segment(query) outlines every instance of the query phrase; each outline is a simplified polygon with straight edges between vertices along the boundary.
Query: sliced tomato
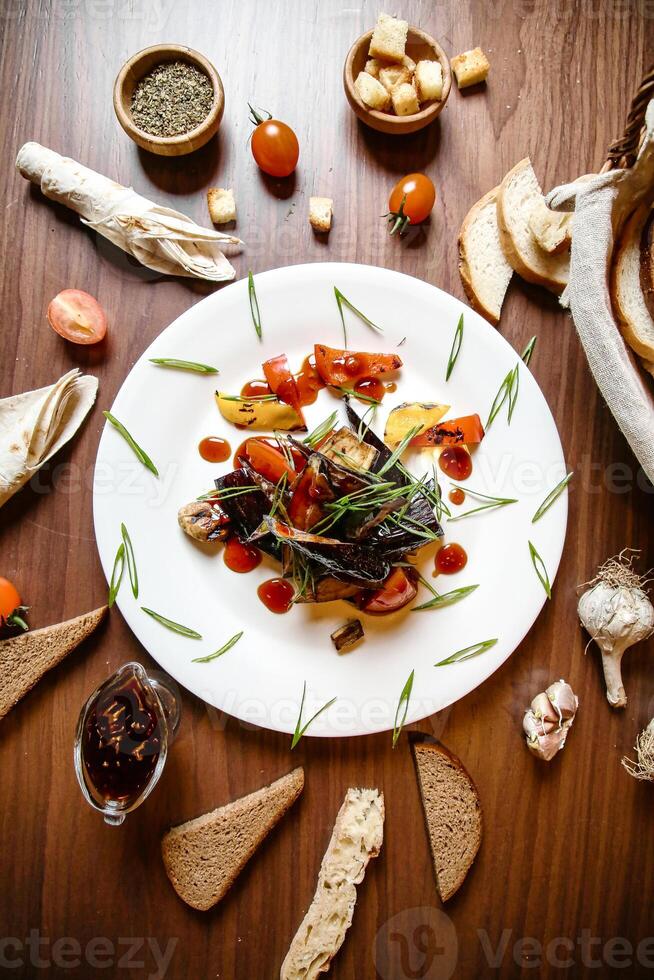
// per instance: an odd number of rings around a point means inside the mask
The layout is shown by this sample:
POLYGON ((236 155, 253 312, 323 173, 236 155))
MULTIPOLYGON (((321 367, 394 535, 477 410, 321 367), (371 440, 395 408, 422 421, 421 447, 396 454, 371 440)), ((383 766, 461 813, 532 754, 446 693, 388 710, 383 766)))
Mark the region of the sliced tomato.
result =
POLYGON ((394 568, 381 588, 368 595, 364 600, 361 608, 366 612, 376 614, 387 614, 401 609, 414 599, 417 593, 417 588, 414 581, 403 568, 394 568))
POLYGON ((316 368, 321 378, 326 384, 340 386, 346 385, 351 386, 359 380, 378 377, 397 371, 402 365, 402 360, 398 355, 357 352, 331 348, 323 345, 314 345, 316 368))
POLYGON ((288 481, 295 479, 296 473, 281 450, 276 448, 267 441, 254 438, 246 441, 244 453, 254 470, 266 479, 276 484, 286 472, 288 481))
POLYGON ((426 430, 412 439, 410 445, 415 447, 450 446, 461 444, 477 444, 481 442, 485 434, 479 415, 476 414, 444 421, 426 430))
POLYGON ((96 299, 84 291, 73 289, 66 289, 61 292, 50 302, 47 312, 47 318, 51 326, 60 336, 73 343, 81 345, 96 344, 104 338, 107 330, 107 320, 105 312, 96 299))
POLYGON ((294 377, 291 371, 286 355, 282 354, 263 363, 263 372, 270 389, 279 399, 292 407, 301 415, 301 403, 300 394, 294 377))

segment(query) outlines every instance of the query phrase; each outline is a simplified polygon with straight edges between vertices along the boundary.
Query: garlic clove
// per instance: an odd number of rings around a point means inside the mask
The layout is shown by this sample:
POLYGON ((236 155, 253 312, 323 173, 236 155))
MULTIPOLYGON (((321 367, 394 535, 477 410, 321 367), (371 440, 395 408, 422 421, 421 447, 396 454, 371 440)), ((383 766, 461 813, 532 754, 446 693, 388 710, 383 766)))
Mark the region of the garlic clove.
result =
POLYGON ((556 728, 559 723, 559 716, 552 703, 545 692, 541 692, 531 701, 531 709, 534 713, 536 717, 541 719, 545 722, 551 722, 556 728))
POLYGON ((546 691, 538 694, 532 701, 523 718, 523 729, 525 733, 527 745, 532 754, 544 761, 550 761, 564 746, 578 706, 578 700, 571 687, 561 679, 548 687, 546 691))
POLYGON ((559 718, 563 720, 574 718, 578 705, 578 700, 569 684, 561 679, 548 687, 545 692, 548 699, 554 707, 559 718))
POLYGON ((535 740, 527 739, 527 745, 532 754, 544 761, 551 761, 560 750, 565 742, 565 735, 560 730, 549 734, 538 736, 535 740))

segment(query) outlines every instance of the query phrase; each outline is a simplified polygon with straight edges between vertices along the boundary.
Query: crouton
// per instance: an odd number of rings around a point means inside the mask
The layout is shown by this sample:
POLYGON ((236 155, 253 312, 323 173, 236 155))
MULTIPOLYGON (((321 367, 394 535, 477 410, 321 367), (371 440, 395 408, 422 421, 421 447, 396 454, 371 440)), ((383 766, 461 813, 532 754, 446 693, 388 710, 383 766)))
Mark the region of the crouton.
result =
POLYGON ((415 72, 416 66, 416 62, 407 55, 405 54, 401 61, 404 67, 407 68, 411 75, 415 72))
POLYGON ((442 98, 443 84, 442 67, 439 61, 421 60, 416 67, 414 83, 415 82, 418 98, 421 103, 430 100, 439 100, 442 98))
POLYGON ((374 78, 378 79, 379 77, 380 70, 384 67, 384 63, 374 58, 371 58, 367 60, 365 67, 365 71, 369 74, 374 78))
POLYGON ((393 107, 398 116, 405 116, 417 113, 419 112, 419 105, 415 89, 410 83, 401 83, 394 88, 391 94, 393 107))
POLYGON ((380 82, 364 71, 359 73, 355 82, 355 88, 360 99, 368 106, 373 109, 381 111, 388 109, 391 102, 391 96, 380 82))
POLYGON ((211 188, 207 191, 207 201, 211 221, 215 224, 222 224, 236 220, 236 209, 233 189, 211 188))
POLYGON ((325 233, 330 232, 333 210, 333 201, 331 198, 311 196, 310 200, 309 219, 311 224, 315 231, 325 233))
POLYGON ((489 72, 490 64, 482 49, 478 47, 458 55, 451 59, 451 68, 455 75, 459 89, 471 86, 485 81, 489 72))
POLYGON ((390 94, 394 87, 399 84, 406 83, 410 83, 411 79, 411 74, 407 68, 400 64, 394 64, 381 69, 378 77, 380 82, 390 94))
POLYGON ((394 18, 381 12, 371 40, 369 53, 372 58, 379 58, 393 62, 401 62, 405 54, 405 48, 408 30, 408 22, 394 18))

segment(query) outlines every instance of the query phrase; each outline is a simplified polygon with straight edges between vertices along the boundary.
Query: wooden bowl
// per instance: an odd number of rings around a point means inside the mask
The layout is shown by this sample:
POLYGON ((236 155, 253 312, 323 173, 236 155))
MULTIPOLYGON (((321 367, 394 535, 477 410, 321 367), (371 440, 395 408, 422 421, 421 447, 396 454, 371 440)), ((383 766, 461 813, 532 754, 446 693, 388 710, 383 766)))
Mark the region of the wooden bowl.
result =
POLYGON ((200 53, 183 45, 159 44, 144 49, 131 57, 122 67, 115 81, 113 97, 114 109, 121 126, 137 145, 155 154, 167 156, 179 156, 195 151, 207 143, 216 132, 220 124, 224 109, 224 89, 220 78, 214 66, 200 53), (202 122, 192 131, 173 137, 160 137, 149 133, 135 126, 131 112, 131 103, 134 90, 139 81, 157 65, 164 62, 181 60, 193 65, 209 77, 213 87, 214 97, 210 111, 202 122))
POLYGON ((451 86, 451 72, 449 59, 437 41, 424 32, 414 27, 409 27, 406 48, 406 54, 416 62, 423 59, 437 60, 441 63, 443 75, 443 91, 441 99, 426 102, 418 113, 406 116, 399 116, 369 108, 359 97, 354 84, 359 73, 365 69, 366 62, 370 56, 368 52, 373 32, 370 31, 363 35, 352 45, 345 62, 343 74, 344 87, 349 104, 357 116, 368 126, 380 132, 399 135, 415 132, 430 124, 441 112, 448 98, 451 86))

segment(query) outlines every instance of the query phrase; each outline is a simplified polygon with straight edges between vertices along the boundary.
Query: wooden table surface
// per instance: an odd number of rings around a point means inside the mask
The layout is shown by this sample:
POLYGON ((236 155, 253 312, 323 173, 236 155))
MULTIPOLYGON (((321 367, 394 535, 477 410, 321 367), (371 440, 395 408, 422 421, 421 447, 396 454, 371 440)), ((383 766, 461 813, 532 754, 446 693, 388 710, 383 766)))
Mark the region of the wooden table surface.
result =
MULTIPOLYGON (((485 819, 485 841, 468 881, 444 912, 437 897, 407 739, 392 752, 390 735, 326 741, 305 739, 291 756, 288 737, 242 726, 184 692, 182 726, 163 780, 151 798, 119 829, 109 829, 81 799, 70 761, 74 728, 82 701, 112 671, 129 658, 152 664, 116 611, 97 636, 55 670, 1 723, 0 739, 0 974, 20 977, 273 978, 311 897, 333 820, 347 786, 376 785, 386 792, 387 822, 383 854, 369 869, 347 940, 332 969, 334 980, 514 976, 648 975, 654 964, 654 845, 651 786, 631 780, 619 763, 654 710, 651 640, 625 657, 628 708, 613 714, 605 701, 597 655, 577 626, 575 586, 589 578, 600 561, 626 546, 643 548, 643 565, 653 564, 652 493, 593 383, 571 322, 545 292, 513 281, 499 329, 518 350, 534 332, 539 344, 531 365, 557 420, 568 463, 575 471, 566 548, 552 599, 518 651, 492 678, 450 710, 415 727, 437 734, 462 758, 479 787, 485 819), (168 884, 158 850, 162 830, 265 784, 300 763, 306 767, 306 791, 218 907, 204 915, 184 907, 168 884), (582 704, 564 755, 549 766, 532 759, 521 741, 521 714, 533 695, 561 675, 571 682, 582 704)), ((0 573, 19 583, 34 627, 60 621, 101 605, 107 593, 93 534, 91 482, 102 417, 134 361, 162 328, 216 287, 150 275, 82 228, 73 213, 49 203, 14 172, 13 161, 21 143, 34 138, 206 223, 205 189, 213 185, 234 186, 245 253, 234 261, 239 275, 299 262, 350 260, 401 270, 462 296, 456 260, 456 233, 468 207, 528 153, 545 188, 600 166, 609 140, 621 132, 628 102, 654 52, 653 9, 647 0, 596 3, 532 0, 403 1, 401 14, 437 37, 451 55, 480 43, 492 61, 488 88, 463 96, 455 89, 437 125, 395 142, 358 125, 342 93, 341 68, 350 43, 376 20, 377 4, 292 1, 276 4, 242 0, 6 0, 0 13, 2 56, 2 329, 0 396, 46 385, 75 365, 100 377, 99 403, 76 441, 0 512, 0 573), (217 140, 189 158, 170 160, 138 152, 116 123, 111 100, 113 79, 124 60, 139 48, 164 40, 197 47, 216 64, 225 84, 226 112, 217 140), (281 184, 262 177, 250 157, 246 100, 268 106, 295 127, 302 151, 296 176, 281 184), (64 287, 81 287, 98 297, 110 317, 110 340, 98 350, 66 345, 45 324, 47 302, 64 287), (396 177, 419 169, 433 176, 439 196, 431 221, 401 240, 389 238, 379 217, 396 177), (306 218, 310 193, 334 197, 335 223, 327 244, 314 238, 306 218)))

